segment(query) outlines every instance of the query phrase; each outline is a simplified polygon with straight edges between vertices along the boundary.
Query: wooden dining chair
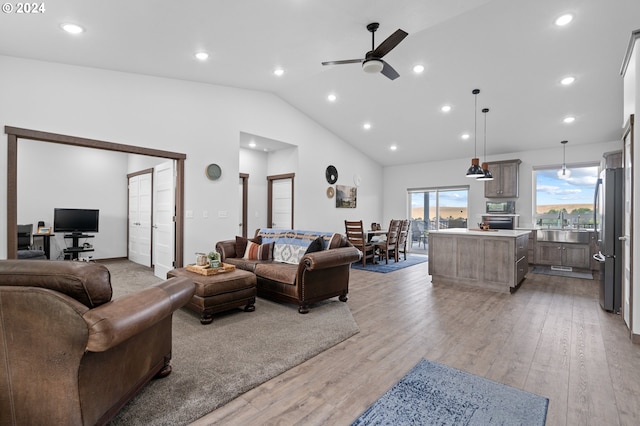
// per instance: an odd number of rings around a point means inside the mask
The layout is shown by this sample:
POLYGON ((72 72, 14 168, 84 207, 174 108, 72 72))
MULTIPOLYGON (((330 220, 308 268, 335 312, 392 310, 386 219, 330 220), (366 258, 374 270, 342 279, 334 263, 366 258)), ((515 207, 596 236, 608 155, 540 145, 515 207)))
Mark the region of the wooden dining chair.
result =
POLYGON ((385 259, 386 264, 388 264, 389 258, 392 255, 395 261, 396 258, 397 246, 399 236, 401 221, 399 220, 391 220, 386 237, 385 241, 382 241, 375 244, 378 254, 380 260, 385 259))
POLYGON ((367 259, 371 259, 371 263, 373 263, 375 254, 373 245, 367 242, 366 234, 364 233, 363 222, 361 221, 349 221, 345 220, 345 224, 346 236, 349 242, 355 247, 362 252, 362 263, 365 268, 367 259))
POLYGON ((398 238, 397 249, 395 252, 395 261, 398 262, 399 260, 399 253, 403 253, 405 261, 407 257, 406 251, 407 253, 407 243, 410 225, 409 219, 401 221, 400 229, 398 238))

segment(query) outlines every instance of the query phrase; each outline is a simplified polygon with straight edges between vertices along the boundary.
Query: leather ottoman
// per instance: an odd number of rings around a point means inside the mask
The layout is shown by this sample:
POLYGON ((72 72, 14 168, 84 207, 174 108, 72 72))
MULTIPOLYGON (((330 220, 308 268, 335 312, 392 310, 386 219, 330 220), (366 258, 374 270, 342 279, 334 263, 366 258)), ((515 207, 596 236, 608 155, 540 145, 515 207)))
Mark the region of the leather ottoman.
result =
POLYGON ((192 280, 195 284, 195 293, 186 307, 202 315, 200 320, 201 324, 210 324, 213 320, 213 314, 244 306, 244 311, 251 312, 255 310, 256 286, 256 276, 252 273, 239 269, 229 272, 206 276, 189 271, 184 268, 171 270, 167 274, 167 278, 184 276, 192 280))

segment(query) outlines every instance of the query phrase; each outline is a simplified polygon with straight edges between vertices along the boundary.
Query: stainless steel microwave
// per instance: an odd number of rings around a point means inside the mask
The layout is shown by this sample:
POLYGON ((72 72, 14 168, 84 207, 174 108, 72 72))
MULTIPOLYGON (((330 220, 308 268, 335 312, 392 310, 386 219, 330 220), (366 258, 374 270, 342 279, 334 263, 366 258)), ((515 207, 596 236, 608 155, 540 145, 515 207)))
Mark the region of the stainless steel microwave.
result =
POLYGON ((486 213, 497 214, 515 214, 515 201, 486 201, 486 213))

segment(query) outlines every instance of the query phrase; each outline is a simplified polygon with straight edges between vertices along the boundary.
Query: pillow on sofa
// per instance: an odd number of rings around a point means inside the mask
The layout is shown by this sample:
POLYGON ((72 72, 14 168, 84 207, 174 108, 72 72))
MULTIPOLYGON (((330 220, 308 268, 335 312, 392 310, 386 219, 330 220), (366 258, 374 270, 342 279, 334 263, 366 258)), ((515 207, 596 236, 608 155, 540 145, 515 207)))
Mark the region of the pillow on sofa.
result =
POLYGON ((240 236, 236 236, 236 257, 240 257, 243 256, 246 250, 248 242, 250 241, 258 244, 258 245, 262 244, 262 237, 258 236, 252 239, 248 239, 240 236))
POLYGON ((252 241, 248 241, 246 249, 244 254, 243 259, 252 260, 268 260, 272 259, 272 254, 274 243, 258 244, 252 241))
POLYGON ((334 233, 331 237, 327 245, 327 249, 331 249, 340 248, 342 244, 342 235, 339 233, 334 233))
POLYGON ((305 253, 306 254, 320 251, 324 250, 324 239, 323 237, 319 237, 314 240, 311 243, 308 247, 305 253))

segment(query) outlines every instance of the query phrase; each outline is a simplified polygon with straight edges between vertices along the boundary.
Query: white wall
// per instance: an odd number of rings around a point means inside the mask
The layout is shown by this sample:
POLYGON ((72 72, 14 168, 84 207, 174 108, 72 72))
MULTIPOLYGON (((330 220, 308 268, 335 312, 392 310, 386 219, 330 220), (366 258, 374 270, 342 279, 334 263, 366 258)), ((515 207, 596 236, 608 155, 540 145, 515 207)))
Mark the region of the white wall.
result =
MULTIPOLYGON (((469 186, 469 225, 473 226, 485 210, 484 186, 483 182, 466 178, 465 174, 470 162, 470 158, 457 160, 388 167, 384 168, 384 217, 382 223, 386 223, 392 219, 408 217, 408 204, 407 189, 444 186, 469 186)), ((516 212, 519 216, 519 226, 525 228, 533 226, 533 192, 532 167, 550 165, 560 167, 562 160, 562 152, 558 143, 558 149, 534 150, 489 157, 489 161, 520 159, 522 162, 519 169, 519 196, 516 201, 516 212)), ((604 143, 567 147, 567 164, 591 162, 599 163, 604 152, 622 149, 621 140, 604 143)))
MULTIPOLYGON (((640 101, 640 77, 638 73, 640 69, 640 40, 637 39, 632 47, 632 54, 628 64, 624 78, 624 108, 622 120, 622 125, 625 125, 630 115, 634 115, 634 149, 633 162, 634 166, 633 175, 633 187, 635 191, 633 199, 634 224, 639 222, 637 218, 640 213, 640 199, 637 188, 640 188, 640 174, 636 170, 640 164, 640 149, 637 149, 640 142, 640 124, 638 121, 640 117, 638 105, 640 101)), ((630 326, 632 332, 636 337, 640 335, 640 273, 634 273, 631 284, 633 300, 630 301, 634 307, 632 310, 633 314, 632 323, 630 326)), ((632 253, 633 263, 630 270, 640 271, 640 243, 633 243, 632 253)), ((636 242, 640 242, 640 227, 634 225, 633 229, 632 241, 636 242)))
MULTIPOLYGON (((300 190, 296 195, 296 225, 301 228, 339 232, 344 231, 344 219, 362 218, 366 224, 382 215, 382 168, 368 157, 352 148, 302 113, 272 94, 204 84, 0 56, 0 126, 11 126, 132 145, 185 153, 185 210, 194 211, 193 219, 185 219, 185 262, 193 262, 193 253, 210 251, 217 241, 230 238, 237 234, 240 201, 238 187, 239 161, 239 134, 245 132, 289 143, 298 146, 296 185, 300 190), (336 209, 325 193, 327 185, 323 171, 330 164, 335 164, 341 174, 338 183, 349 184, 355 172, 363 176, 362 185, 358 190, 358 209, 336 209), (218 163, 224 171, 220 180, 213 182, 208 180, 203 173, 209 163, 218 163), (219 218, 218 211, 227 212, 226 217, 219 218)), ((6 173, 0 175, 0 205, 6 205, 6 173)), ((6 231, 0 234, 0 258, 6 258, 6 231)), ((0 164, 7 164, 6 149, 0 149, 0 164)), ((0 224, 6 223, 6 209, 0 209, 0 224)), ((54 154, 50 159, 52 166, 58 160, 54 154)))

